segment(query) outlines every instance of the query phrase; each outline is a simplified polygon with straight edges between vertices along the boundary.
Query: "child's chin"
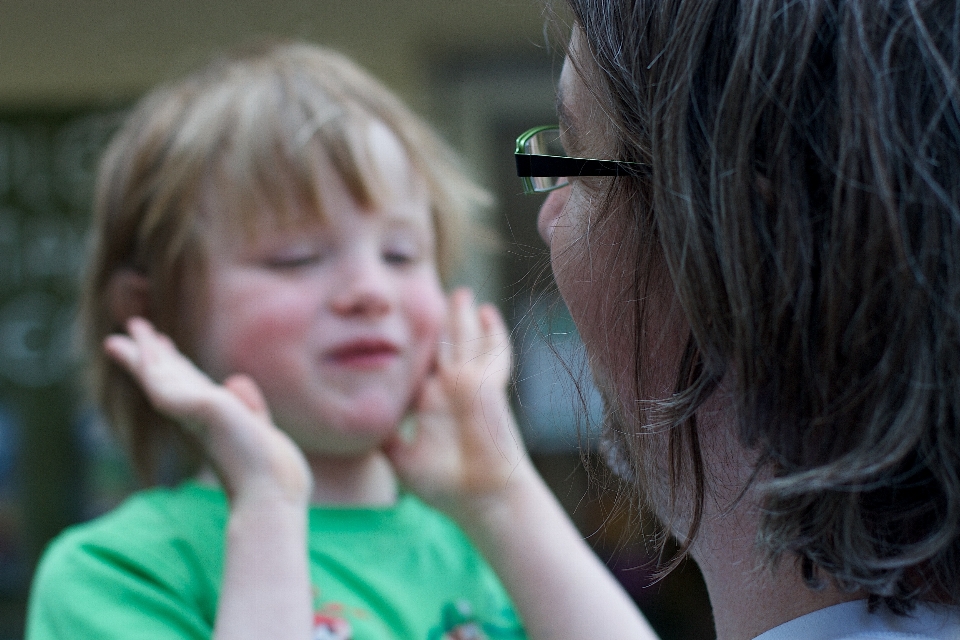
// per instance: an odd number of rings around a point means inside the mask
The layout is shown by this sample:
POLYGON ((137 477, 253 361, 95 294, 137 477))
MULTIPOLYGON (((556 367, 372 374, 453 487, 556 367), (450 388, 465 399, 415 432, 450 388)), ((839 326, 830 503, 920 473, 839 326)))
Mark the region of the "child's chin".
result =
POLYGON ((322 432, 308 435, 298 443, 305 453, 314 453, 332 455, 359 455, 380 449, 388 439, 394 436, 401 418, 402 416, 376 422, 365 421, 360 423, 344 422, 331 429, 326 429, 322 432))
POLYGON ((387 438, 376 438, 372 437, 366 438, 348 438, 342 437, 335 440, 325 439, 321 442, 310 442, 298 443, 306 456, 317 458, 353 458, 367 456, 380 450, 387 438))
POLYGON ((313 421, 302 421, 298 423, 287 422, 286 430, 306 454, 312 453, 332 455, 355 455, 381 448, 385 442, 395 434, 400 423, 407 413, 406 407, 397 402, 388 403, 376 398, 370 403, 352 403, 348 406, 340 406, 316 416, 313 421))
POLYGON ((391 404, 378 405, 373 402, 353 412, 345 412, 335 424, 335 430, 346 437, 355 436, 362 438, 377 437, 384 439, 394 433, 406 414, 405 408, 391 404))

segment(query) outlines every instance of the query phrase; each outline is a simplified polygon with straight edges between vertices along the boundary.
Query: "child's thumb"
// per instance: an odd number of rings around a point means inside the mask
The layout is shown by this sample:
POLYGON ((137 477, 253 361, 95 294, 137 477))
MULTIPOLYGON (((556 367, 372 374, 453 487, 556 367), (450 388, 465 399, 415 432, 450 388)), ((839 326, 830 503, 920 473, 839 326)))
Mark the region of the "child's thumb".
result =
POLYGON ((262 393, 254 380, 249 376, 242 374, 234 374, 229 377, 223 382, 223 386, 231 392, 253 412, 266 419, 270 419, 269 409, 262 393))

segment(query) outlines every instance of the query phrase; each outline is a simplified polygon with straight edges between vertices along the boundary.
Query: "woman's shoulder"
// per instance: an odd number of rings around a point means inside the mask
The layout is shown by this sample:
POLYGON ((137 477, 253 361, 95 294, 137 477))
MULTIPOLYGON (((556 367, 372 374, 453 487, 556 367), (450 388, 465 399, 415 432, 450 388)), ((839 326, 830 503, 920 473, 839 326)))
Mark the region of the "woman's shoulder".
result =
POLYGON ((960 607, 928 604, 920 604, 907 615, 896 615, 885 609, 872 611, 866 600, 858 600, 828 607, 797 618, 758 636, 755 640, 799 640, 809 638, 829 640, 955 640, 960 637, 960 607))

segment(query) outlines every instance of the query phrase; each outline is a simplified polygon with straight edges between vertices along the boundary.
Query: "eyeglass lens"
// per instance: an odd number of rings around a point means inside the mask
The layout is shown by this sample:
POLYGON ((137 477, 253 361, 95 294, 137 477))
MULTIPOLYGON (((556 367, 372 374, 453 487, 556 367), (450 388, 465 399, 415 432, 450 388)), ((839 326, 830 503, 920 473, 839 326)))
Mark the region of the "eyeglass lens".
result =
MULTIPOLYGON (((560 128, 551 128, 536 133, 527 140, 524 146, 524 153, 535 155, 545 155, 563 157, 567 155, 560 140, 560 128)), ((560 177, 533 177, 529 178, 536 192, 550 191, 569 182, 566 176, 560 177)))

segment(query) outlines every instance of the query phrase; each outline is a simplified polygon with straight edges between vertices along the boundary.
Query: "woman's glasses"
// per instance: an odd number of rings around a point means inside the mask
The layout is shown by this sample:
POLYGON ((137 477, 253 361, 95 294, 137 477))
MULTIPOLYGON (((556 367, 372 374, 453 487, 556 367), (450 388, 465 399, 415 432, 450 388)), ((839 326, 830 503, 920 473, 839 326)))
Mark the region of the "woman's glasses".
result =
POLYGON ((525 194, 545 193, 566 185, 569 177, 584 176, 633 176, 642 175, 649 172, 649 166, 639 163, 610 160, 602 160, 570 157, 566 155, 560 140, 560 129, 555 124, 531 128, 517 138, 515 154, 517 174, 521 179, 525 194))

